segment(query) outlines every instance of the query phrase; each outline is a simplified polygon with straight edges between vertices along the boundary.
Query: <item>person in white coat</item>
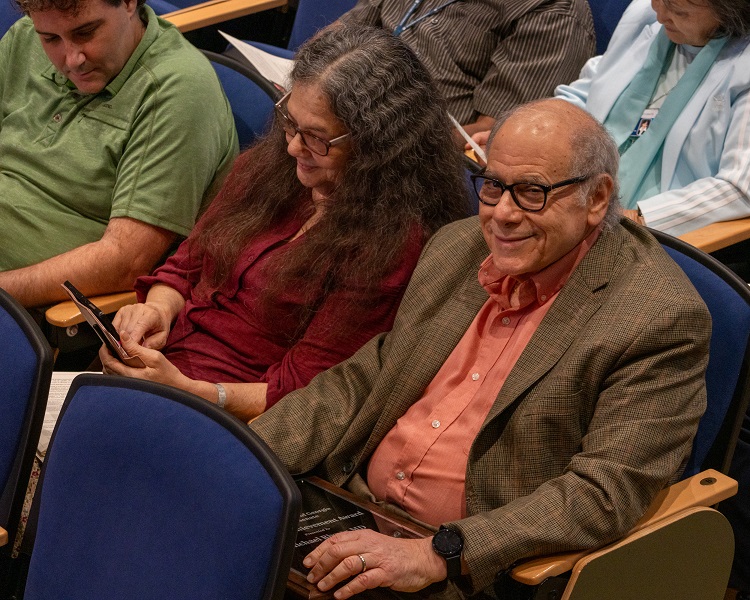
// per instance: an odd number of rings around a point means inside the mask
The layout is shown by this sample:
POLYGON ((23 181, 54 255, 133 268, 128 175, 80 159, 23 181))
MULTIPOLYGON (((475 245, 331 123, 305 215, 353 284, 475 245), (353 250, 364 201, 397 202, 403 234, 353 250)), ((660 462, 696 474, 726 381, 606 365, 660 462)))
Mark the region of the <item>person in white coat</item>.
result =
MULTIPOLYGON (((634 0, 622 17, 604 54, 588 60, 576 82, 556 88, 555 96, 584 108, 604 123, 617 142, 621 153, 620 178, 625 214, 635 220, 676 236, 712 223, 750 216, 750 3, 746 0, 634 0)), ((486 142, 489 131, 474 135, 479 144, 486 142)))
POLYGON ((657 229, 676 235, 716 222, 750 216, 750 4, 744 0, 635 0, 624 14, 604 55, 589 59, 577 81, 557 88, 556 96, 585 108, 606 125, 620 147, 622 199, 628 216, 657 229))

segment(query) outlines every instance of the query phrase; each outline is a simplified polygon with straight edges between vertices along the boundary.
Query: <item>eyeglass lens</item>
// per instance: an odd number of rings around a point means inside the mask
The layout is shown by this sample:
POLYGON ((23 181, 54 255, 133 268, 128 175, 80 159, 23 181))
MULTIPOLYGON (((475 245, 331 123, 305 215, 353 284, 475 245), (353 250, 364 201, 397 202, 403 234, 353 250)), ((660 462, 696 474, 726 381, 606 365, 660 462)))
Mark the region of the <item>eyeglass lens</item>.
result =
POLYGON ((481 200, 489 205, 495 205, 499 203, 502 196, 506 189, 510 191, 511 195, 515 202, 525 209, 533 211, 542 209, 546 202, 546 190, 538 185, 525 183, 521 183, 506 185, 498 181, 491 179, 478 176, 474 179, 475 189, 481 200))
POLYGON ((329 150, 329 144, 313 135, 299 130, 289 117, 284 113, 280 107, 277 107, 277 112, 283 129, 288 136, 292 138, 299 133, 305 146, 311 151, 322 156, 327 155, 329 150))

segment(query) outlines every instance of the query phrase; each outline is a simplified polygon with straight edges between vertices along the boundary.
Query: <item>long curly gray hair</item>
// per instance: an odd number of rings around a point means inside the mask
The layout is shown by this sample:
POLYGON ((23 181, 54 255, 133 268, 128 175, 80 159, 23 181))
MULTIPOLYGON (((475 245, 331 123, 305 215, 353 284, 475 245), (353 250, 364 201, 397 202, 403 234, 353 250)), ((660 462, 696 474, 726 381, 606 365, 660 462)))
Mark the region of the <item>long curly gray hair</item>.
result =
MULTIPOLYGON (((299 50, 291 76, 291 86, 317 84, 328 100, 333 114, 344 123, 351 136, 351 153, 320 220, 305 235, 304 242, 267 267, 273 269, 275 286, 266 293, 271 300, 277 291, 289 285, 312 286, 311 295, 320 298, 320 282, 325 280, 323 295, 340 285, 376 286, 404 252, 406 243, 418 232, 423 241, 444 224, 468 214, 468 198, 461 157, 453 140, 445 107, 427 71, 408 46, 382 29, 337 23, 320 32, 299 50)), ((216 261, 211 283, 218 289, 227 278, 235 261, 249 240, 295 214, 301 217, 313 211, 311 194, 296 178, 296 160, 286 153, 287 142, 279 124, 241 157, 204 221, 199 243, 216 261)))

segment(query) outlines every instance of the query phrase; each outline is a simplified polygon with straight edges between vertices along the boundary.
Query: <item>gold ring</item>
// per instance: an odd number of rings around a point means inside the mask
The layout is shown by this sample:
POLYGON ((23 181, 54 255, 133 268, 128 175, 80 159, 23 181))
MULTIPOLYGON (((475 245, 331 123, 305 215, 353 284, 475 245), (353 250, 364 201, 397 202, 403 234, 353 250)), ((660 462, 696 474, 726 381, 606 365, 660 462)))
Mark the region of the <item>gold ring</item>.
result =
POLYGON ((367 569, 367 564, 365 559, 362 554, 358 554, 358 556, 362 564, 362 569, 360 573, 364 573, 367 569))

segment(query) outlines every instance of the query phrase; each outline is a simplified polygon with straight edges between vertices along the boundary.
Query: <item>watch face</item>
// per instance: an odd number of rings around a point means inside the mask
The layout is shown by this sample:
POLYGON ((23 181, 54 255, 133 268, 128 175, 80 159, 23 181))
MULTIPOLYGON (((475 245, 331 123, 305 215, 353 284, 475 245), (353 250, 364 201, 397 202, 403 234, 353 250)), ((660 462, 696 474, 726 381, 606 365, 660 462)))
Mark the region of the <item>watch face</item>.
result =
POLYGON ((433 546, 438 553, 443 556, 454 556, 461 553, 463 546, 463 538, 456 532, 449 529, 442 529, 437 532, 433 538, 433 546))

